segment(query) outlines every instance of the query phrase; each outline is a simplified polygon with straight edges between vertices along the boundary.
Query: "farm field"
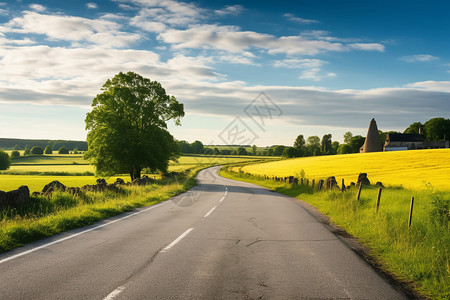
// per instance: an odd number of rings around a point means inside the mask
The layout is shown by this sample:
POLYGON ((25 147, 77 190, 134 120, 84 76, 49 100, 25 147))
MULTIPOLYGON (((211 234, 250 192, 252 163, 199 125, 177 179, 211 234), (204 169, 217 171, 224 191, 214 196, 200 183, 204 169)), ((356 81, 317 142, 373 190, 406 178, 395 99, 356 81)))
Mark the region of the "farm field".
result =
POLYGON ((348 186, 351 182, 356 182, 359 173, 367 173, 369 180, 373 183, 380 181, 386 186, 402 186, 409 189, 418 190, 426 189, 431 186, 437 190, 450 190, 450 149, 434 149, 430 150, 423 150, 353 154, 314 157, 298 158, 245 166, 240 169, 244 172, 252 174, 283 177, 288 176, 295 176, 300 178, 303 170, 305 178, 314 179, 324 179, 330 176, 335 176, 339 184, 342 177, 348 186))
MULTIPOLYGON (((94 176, 95 170, 94 166, 90 165, 88 161, 84 160, 82 154, 78 155, 55 155, 33 156, 21 157, 14 160, 9 170, 0 172, 0 190, 6 191, 16 189, 22 185, 27 185, 31 191, 40 191, 45 185, 54 180, 58 180, 67 186, 82 186, 88 184, 95 184, 96 177, 94 176), (88 172, 92 174, 82 174, 88 172)), ((170 162, 169 171, 179 172, 200 166, 235 163, 246 161, 260 160, 260 157, 242 156, 224 156, 224 157, 189 155, 191 156, 181 156, 178 162, 170 162)), ((121 177, 129 181, 129 176, 126 174, 117 176, 112 179, 106 178, 107 181, 114 181, 116 177, 121 177)), ((155 174, 149 174, 152 176, 159 176, 155 174)))
POLYGON ((0 175, 0 190, 7 191, 11 190, 16 189, 22 185, 25 185, 29 187, 30 192, 38 191, 41 192, 44 186, 52 181, 57 180, 67 186, 75 187, 79 187, 83 186, 87 184, 96 184, 96 176, 59 176, 51 175, 53 176, 30 175, 0 175))

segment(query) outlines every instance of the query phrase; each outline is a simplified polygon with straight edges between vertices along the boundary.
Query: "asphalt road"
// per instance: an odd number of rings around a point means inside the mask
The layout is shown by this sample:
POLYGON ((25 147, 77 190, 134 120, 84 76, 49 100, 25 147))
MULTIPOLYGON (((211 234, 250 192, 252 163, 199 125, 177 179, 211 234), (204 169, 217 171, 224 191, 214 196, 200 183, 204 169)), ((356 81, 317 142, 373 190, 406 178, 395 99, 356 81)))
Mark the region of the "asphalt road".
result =
POLYGON ((0 255, 0 299, 357 299, 404 299, 403 295, 399 293, 385 281, 325 226, 303 208, 300 201, 254 185, 224 179, 217 175, 217 167, 200 172, 199 177, 199 187, 156 206, 144 208, 28 245, 10 252, 0 255))

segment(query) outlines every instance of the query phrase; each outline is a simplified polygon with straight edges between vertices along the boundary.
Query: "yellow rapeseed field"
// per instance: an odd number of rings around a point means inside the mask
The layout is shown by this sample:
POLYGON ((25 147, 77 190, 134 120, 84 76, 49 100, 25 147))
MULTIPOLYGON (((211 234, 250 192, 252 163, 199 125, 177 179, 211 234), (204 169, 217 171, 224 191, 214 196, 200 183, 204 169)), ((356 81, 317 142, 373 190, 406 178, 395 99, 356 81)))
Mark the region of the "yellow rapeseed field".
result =
POLYGON ((314 179, 324 179, 330 176, 335 176, 339 184, 343 178, 347 186, 351 181, 356 182, 359 173, 363 172, 368 174, 369 180, 373 183, 380 181, 386 186, 401 186, 408 188, 417 190, 424 189, 431 185, 438 190, 450 190, 450 149, 435 149, 431 150, 422 150, 355 154, 338 155, 289 159, 273 162, 244 166, 241 171, 258 175, 278 176, 279 177, 292 176, 301 177, 301 171, 304 170, 305 178, 314 179))

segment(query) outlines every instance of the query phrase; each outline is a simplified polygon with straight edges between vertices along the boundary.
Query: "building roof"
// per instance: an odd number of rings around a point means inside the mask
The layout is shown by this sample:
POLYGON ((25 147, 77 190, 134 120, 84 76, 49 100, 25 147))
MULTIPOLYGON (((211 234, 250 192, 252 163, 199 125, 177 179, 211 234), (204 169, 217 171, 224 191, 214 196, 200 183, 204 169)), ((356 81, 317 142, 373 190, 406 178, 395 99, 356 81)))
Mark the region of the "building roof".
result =
POLYGON ((363 153, 372 152, 379 152, 383 150, 382 143, 381 143, 379 134, 376 122, 373 118, 370 123, 365 141, 364 146, 363 144, 362 151, 363 153))
POLYGON ((394 133, 389 133, 386 138, 386 144, 388 144, 390 142, 413 142, 417 143, 425 141, 424 140, 424 136, 419 134, 412 134, 394 133))

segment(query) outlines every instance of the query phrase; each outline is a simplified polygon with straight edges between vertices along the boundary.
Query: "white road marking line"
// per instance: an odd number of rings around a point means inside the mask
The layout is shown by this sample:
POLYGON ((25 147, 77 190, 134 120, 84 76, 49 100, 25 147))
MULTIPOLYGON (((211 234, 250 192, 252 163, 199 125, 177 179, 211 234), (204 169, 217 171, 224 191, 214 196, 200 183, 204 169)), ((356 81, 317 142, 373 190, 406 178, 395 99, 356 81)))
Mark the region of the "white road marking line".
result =
POLYGON ((118 295, 124 290, 125 290, 125 287, 123 286, 119 286, 118 288, 113 291, 107 296, 103 299, 106 300, 110 300, 114 298, 118 295))
POLYGON ((139 214, 158 207, 167 203, 169 202, 163 202, 163 203, 151 206, 152 207, 147 208, 131 214, 125 216, 119 219, 114 220, 104 224, 91 228, 75 234, 60 239, 29 250, 12 256, 8 257, 4 259, 0 260, 0 264, 1 264, 14 259, 31 253, 36 251, 50 246, 73 238, 86 233, 112 224, 128 218, 139 214))
POLYGON ((171 243, 159 252, 165 252, 174 246, 179 242, 193 230, 193 228, 190 228, 188 229, 176 239, 171 243))
POLYGON ((209 212, 204 215, 204 218, 208 217, 217 207, 218 206, 214 206, 209 212))
POLYGON ((221 198, 219 202, 222 202, 225 198, 225 196, 221 198))

